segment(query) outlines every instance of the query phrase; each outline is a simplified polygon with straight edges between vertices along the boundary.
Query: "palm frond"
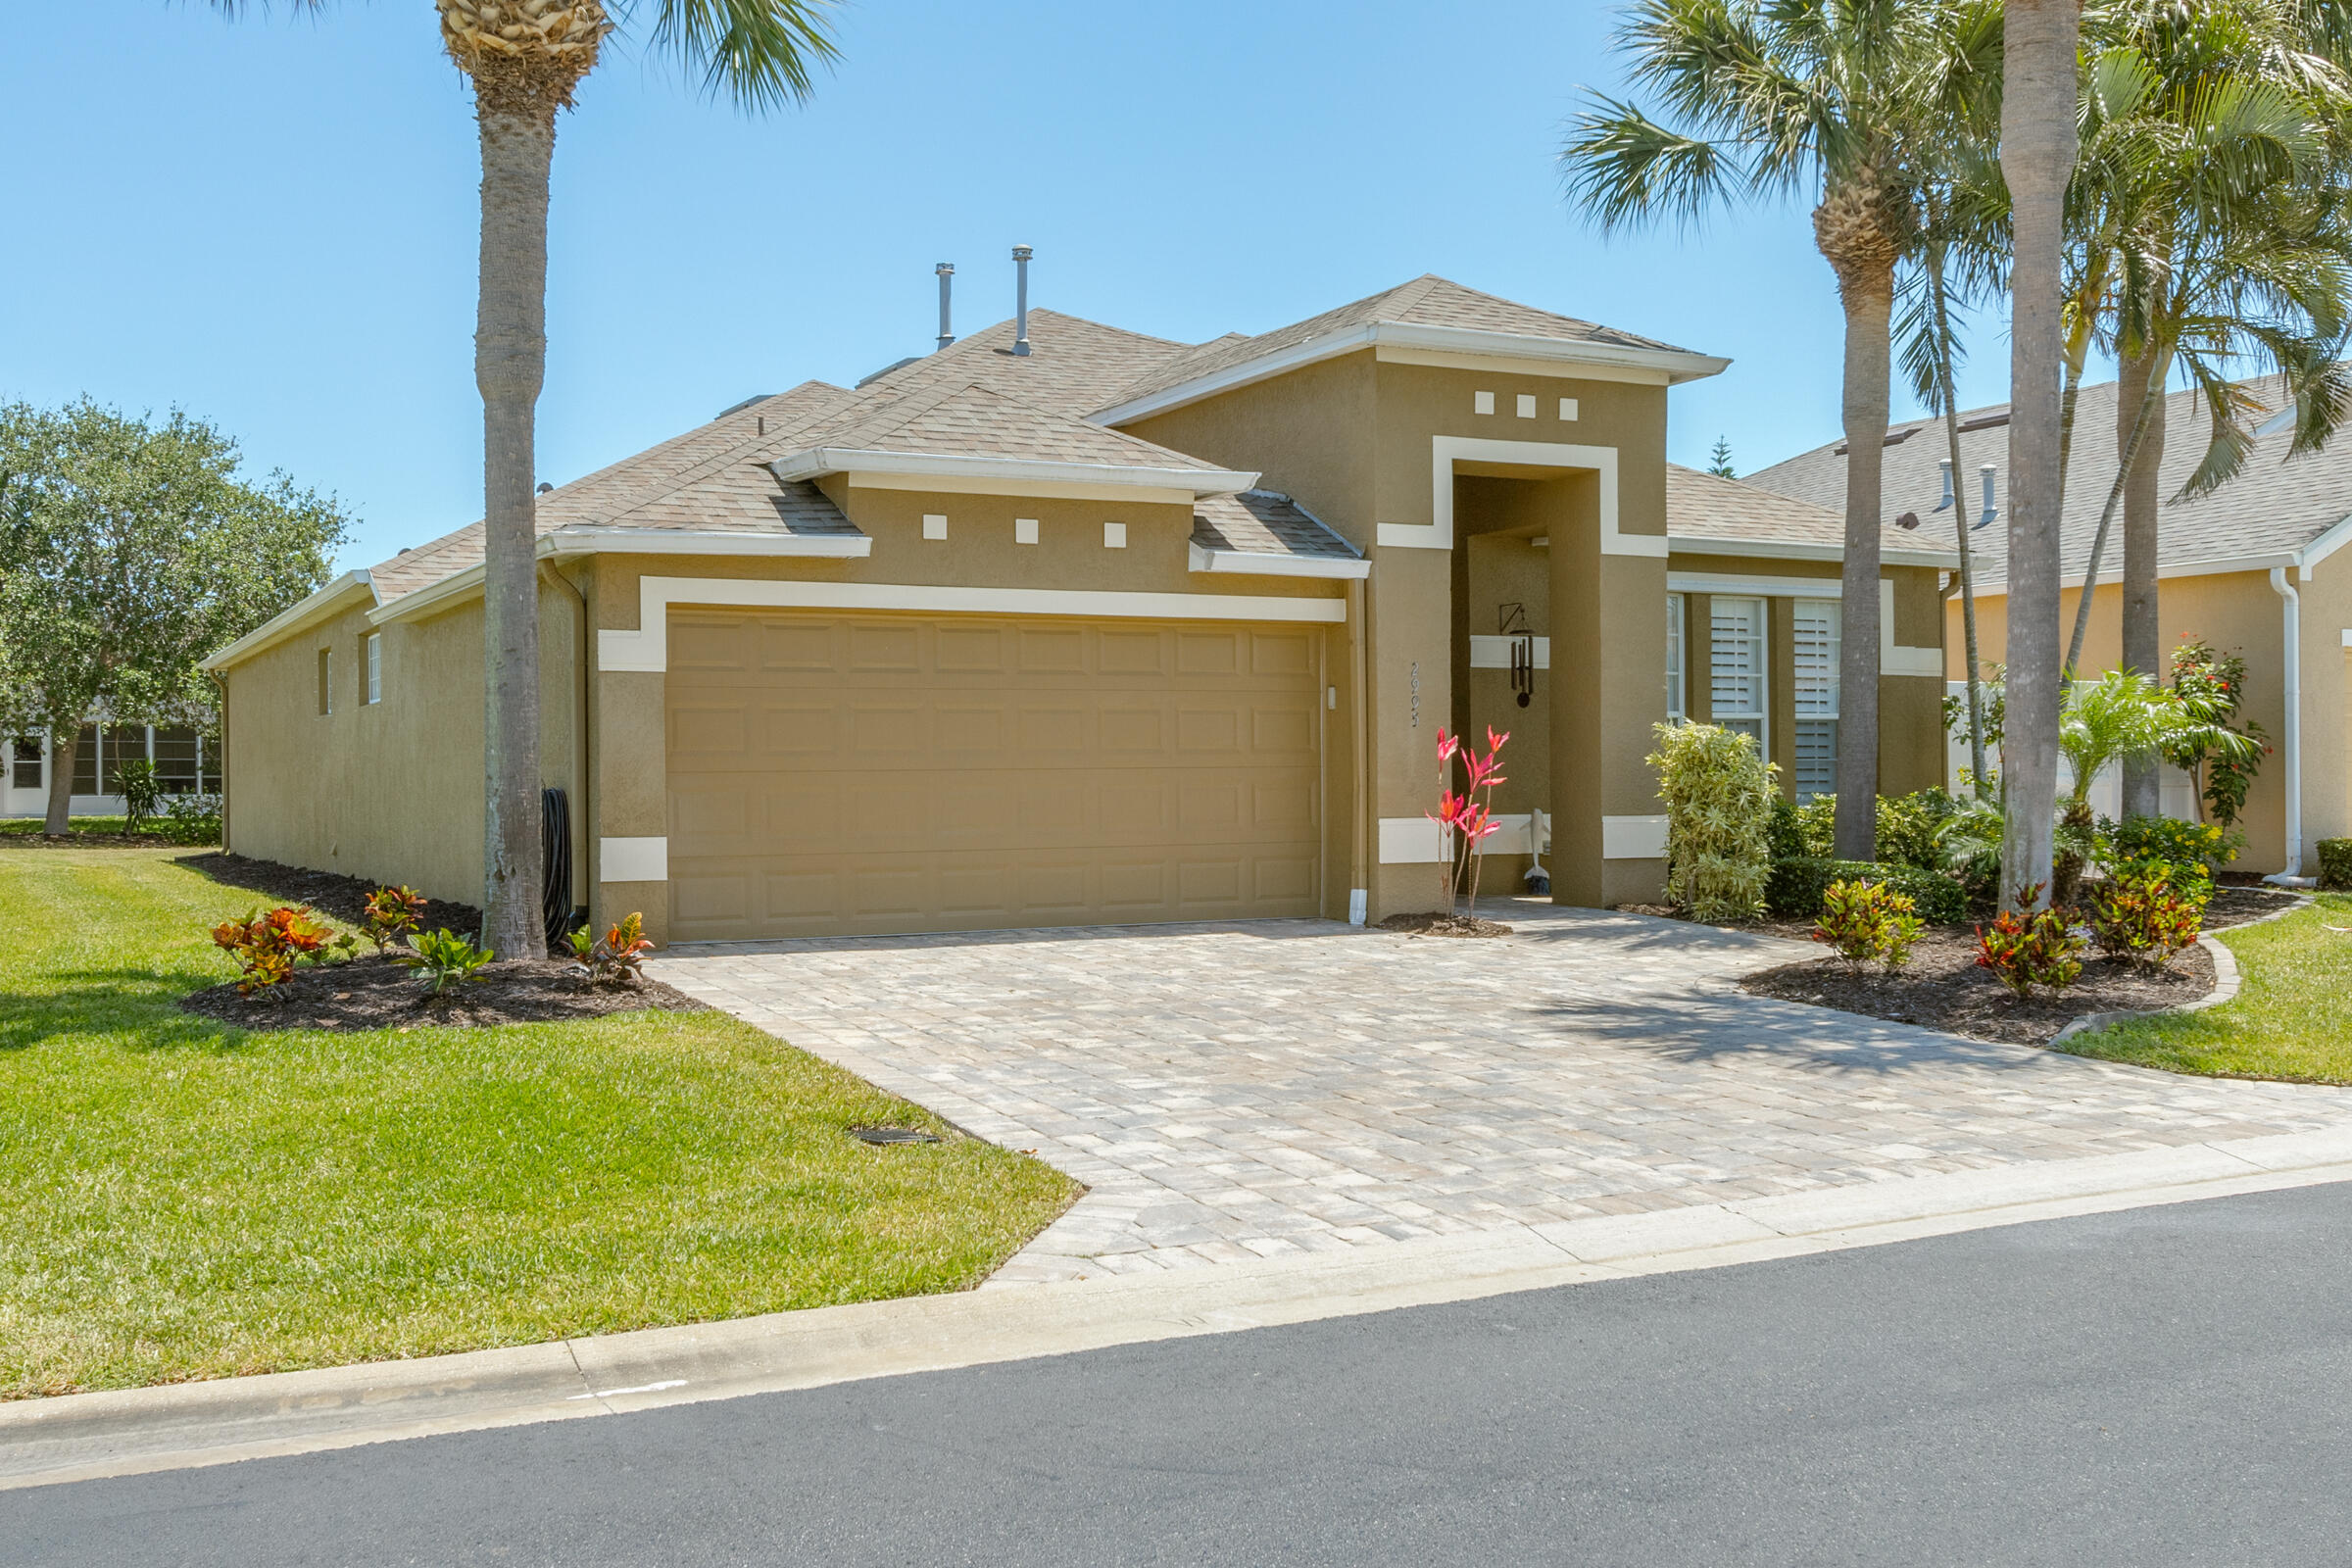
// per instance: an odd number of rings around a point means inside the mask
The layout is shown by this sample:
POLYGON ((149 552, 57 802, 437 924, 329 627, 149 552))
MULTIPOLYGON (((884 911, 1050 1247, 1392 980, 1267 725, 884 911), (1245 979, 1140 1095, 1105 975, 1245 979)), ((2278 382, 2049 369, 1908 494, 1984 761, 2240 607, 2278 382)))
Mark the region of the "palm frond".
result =
POLYGON ((757 111, 792 106, 806 100, 813 90, 814 71, 840 58, 833 23, 834 0, 609 0, 609 8, 624 31, 643 5, 655 11, 649 42, 652 52, 673 58, 684 70, 701 72, 707 91, 757 111))

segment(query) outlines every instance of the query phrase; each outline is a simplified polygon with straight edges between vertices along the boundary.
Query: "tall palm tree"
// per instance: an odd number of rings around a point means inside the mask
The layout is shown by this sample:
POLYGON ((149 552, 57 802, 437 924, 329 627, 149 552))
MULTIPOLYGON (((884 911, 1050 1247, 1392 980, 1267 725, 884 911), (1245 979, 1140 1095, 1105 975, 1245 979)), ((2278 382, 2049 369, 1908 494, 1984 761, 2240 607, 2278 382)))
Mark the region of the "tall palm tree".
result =
MULTIPOLYGON (((510 957, 546 955, 541 897, 538 584, 535 515, 535 405, 544 380, 547 228, 556 118, 598 63, 606 39, 649 12, 651 48, 702 74, 706 89, 755 112, 804 101, 811 89, 813 68, 837 57, 827 0, 435 0, 444 48, 474 88, 481 170, 479 277, 474 372, 483 403, 485 508, 485 945, 510 957)), ((247 0, 211 0, 217 10, 234 18, 247 0)), ((321 11, 328 0, 286 0, 290 10, 321 11)))
POLYGON ((2044 886, 2051 878, 2060 706, 2059 636, 2059 527, 2063 481, 2060 421, 2066 324, 2062 309, 2062 268, 2068 185, 2078 153, 2079 0, 2007 0, 1999 158, 2011 198, 2013 235, 2011 268, 2012 407, 2009 461, 2008 575, 2001 897, 2013 906, 2024 890, 2044 886))
POLYGON ((1562 155, 1569 196, 1606 231, 1668 218, 1687 222, 1740 196, 1810 196, 1815 242, 1836 276, 1845 319, 1842 416, 1847 448, 1836 846, 1842 858, 1874 858, 1879 739, 1879 672, 1883 442, 1889 417, 1890 331, 1897 263, 1912 243, 1927 158, 1970 99, 1997 79, 1998 11, 1985 0, 1641 0, 1618 31, 1637 84, 1657 94, 1670 122, 1660 122, 1633 103, 1597 95, 1576 122, 1562 155))

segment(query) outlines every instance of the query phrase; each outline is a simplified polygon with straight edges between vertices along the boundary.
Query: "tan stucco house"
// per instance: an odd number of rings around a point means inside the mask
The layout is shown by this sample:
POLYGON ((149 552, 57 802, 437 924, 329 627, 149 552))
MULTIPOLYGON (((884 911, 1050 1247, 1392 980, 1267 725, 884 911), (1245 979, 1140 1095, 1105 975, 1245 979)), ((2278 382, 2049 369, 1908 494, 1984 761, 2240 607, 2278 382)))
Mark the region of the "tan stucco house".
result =
MULTIPOLYGON (((1187 346, 1040 309, 844 388, 815 381, 736 406, 694 431, 540 497, 545 780, 569 800, 576 899, 602 919, 639 908, 661 941, 1317 914, 1370 920, 1438 903, 1438 728, 1511 730, 1495 883, 1541 848, 1557 900, 1591 906, 1658 896, 1665 835, 1646 756, 1652 724, 1678 712, 1750 727, 1799 787, 1818 787, 1835 756, 1838 517, 1824 510, 1665 463, 1669 389, 1726 362, 1426 277, 1276 331, 1187 346)), ((347 576, 211 660, 226 690, 227 839, 235 853, 411 883, 442 898, 478 899, 482 848, 480 542, 476 524, 347 576)), ((1883 657, 1887 788, 1933 782, 1941 772, 1939 581, 1953 558, 1890 530, 1883 657)))
MULTIPOLYGON (((2161 470, 2158 567, 2163 647, 2193 637, 2245 657, 2247 672, 2242 713, 2260 723, 2274 745, 2247 800, 2241 869, 2290 875, 2316 871, 2311 843, 2352 832, 2352 556, 2340 550, 2352 537, 2352 441, 2336 439, 2316 453, 2291 459, 2292 415, 2276 376, 2242 384, 2257 406, 2278 411, 2262 420, 2240 473, 2215 493, 2195 500, 2174 500, 2205 453, 2211 421, 2199 391, 2170 393, 2161 470)), ((1895 424, 1886 436, 1885 504, 1890 523, 1907 514, 1920 521, 1912 536, 1954 541, 1954 509, 1969 525, 1978 587, 1980 655, 1986 662, 2003 661, 2006 626, 2006 478, 2009 410, 2004 406, 1972 411, 1961 418, 1962 472, 1953 477, 1941 420, 1895 424)), ((2062 635, 2071 632, 2093 538, 2118 467, 2115 382, 2082 388, 2061 529, 2062 635)), ((2103 555, 2080 675, 2093 678, 2122 661, 2121 517, 2103 555)), ((1748 483, 1820 505, 1843 506, 1842 447, 1831 443, 1751 474, 1748 483)), ((2194 819, 2198 807, 2188 777, 2167 768, 2162 807, 2167 814, 2194 819)), ((1955 596, 1945 606, 1948 679, 1964 679, 1960 604, 1955 596)), ((2112 814, 2121 802, 2112 775, 2095 783, 2093 802, 2112 814)))

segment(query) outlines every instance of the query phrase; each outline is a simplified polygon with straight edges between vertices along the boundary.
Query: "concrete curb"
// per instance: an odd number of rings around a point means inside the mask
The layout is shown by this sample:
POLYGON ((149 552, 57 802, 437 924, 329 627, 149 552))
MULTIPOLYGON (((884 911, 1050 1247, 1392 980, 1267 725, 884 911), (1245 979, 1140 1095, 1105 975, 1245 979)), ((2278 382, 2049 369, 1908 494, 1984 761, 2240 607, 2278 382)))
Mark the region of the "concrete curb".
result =
POLYGON ((2352 1127, 1926 1176, 1633 1215, 1599 1217, 1359 1248, 1348 1252, 851 1305, 427 1358, 0 1404, 0 1490, 297 1454, 434 1435, 587 1417, 1483 1298, 1526 1290, 1782 1258, 2013 1224, 2352 1179, 2352 1127))
POLYGON ((2066 1042, 2078 1036, 2126 1022, 2188 1014, 2221 1005, 2238 996, 2243 979, 2233 954, 2218 939, 2221 932, 2243 930, 2278 920, 2312 905, 2314 900, 2306 895, 2270 913, 2200 935, 2197 943, 2212 956, 2216 973, 2215 987, 2205 998, 2174 1007, 2151 1009, 2121 1009, 2085 1014, 2066 1026, 2046 1044, 2049 1049, 2062 1049, 2066 1042))

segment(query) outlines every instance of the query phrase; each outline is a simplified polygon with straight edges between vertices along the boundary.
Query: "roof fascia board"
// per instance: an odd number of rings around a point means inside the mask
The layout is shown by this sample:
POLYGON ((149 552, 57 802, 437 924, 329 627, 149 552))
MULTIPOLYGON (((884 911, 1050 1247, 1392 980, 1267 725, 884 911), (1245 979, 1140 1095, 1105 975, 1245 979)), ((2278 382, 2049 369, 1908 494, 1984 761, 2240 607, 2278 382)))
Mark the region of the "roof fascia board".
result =
MULTIPOLYGON (((1670 532, 1667 538, 1671 552, 1742 558, 1831 562, 1842 562, 1843 546, 1788 541, 1731 539, 1670 532)), ((1959 564, 1956 552, 1882 548, 1881 564, 1956 569, 1959 564)))
POLYGON ((1494 354, 1403 347, 1384 343, 1375 347, 1375 359, 1378 364, 1455 369, 1664 387, 1672 383, 1666 371, 1653 368, 1595 365, 1586 362, 1562 362, 1494 354))
MULTIPOLYGON (((2274 568, 2293 568, 2302 565, 2297 554, 2275 553, 2255 556, 2221 558, 2184 562, 2159 567, 2159 580, 2215 575, 2265 573, 2274 568)), ((1978 599, 2006 597, 2006 581, 2004 577, 1980 582, 1973 591, 1978 599)), ((2099 587, 2121 583, 2121 568, 2113 571, 2102 571, 2097 580, 2099 587)), ((2070 574, 2066 579, 2069 585, 2079 580, 2070 574)))
POLYGON ((2352 514, 2347 514, 2296 553, 2295 563, 2301 580, 2310 581, 2313 567, 2352 541, 2352 514))
POLYGON ((369 623, 375 625, 416 618, 440 609, 455 609, 455 602, 480 590, 486 573, 485 564, 478 564, 390 601, 368 612, 369 623))
POLYGON ((541 540, 540 553, 543 557, 567 557, 602 554, 726 556, 761 557, 864 558, 871 555, 872 538, 862 533, 782 534, 744 531, 633 528, 622 526, 568 526, 553 530, 541 540))
POLYGON ((374 591, 369 571, 354 568, 252 631, 228 643, 199 662, 199 667, 208 670, 224 668, 285 637, 343 612, 354 592, 365 591, 373 599, 374 591))
POLYGON ((820 447, 782 456, 767 465, 779 480, 789 483, 834 473, 850 474, 854 481, 867 474, 934 478, 980 478, 1006 481, 1084 483, 1121 489, 1184 489, 1189 497, 1232 493, 1255 487, 1260 474, 1234 470, 1006 459, 820 447))
POLYGON ((1722 372, 1730 360, 1679 351, 1652 350, 1453 327, 1376 322, 1360 327, 1344 329, 1245 361, 1103 410, 1088 416, 1093 423, 1116 425, 1176 409, 1211 396, 1343 355, 1383 346, 1411 350, 1482 355, 1514 361, 1663 372, 1667 385, 1722 372))
POLYGON ((1362 558, 1313 557, 1214 549, 1188 542, 1188 563, 1190 571, 1353 580, 1368 578, 1370 562, 1362 558))

